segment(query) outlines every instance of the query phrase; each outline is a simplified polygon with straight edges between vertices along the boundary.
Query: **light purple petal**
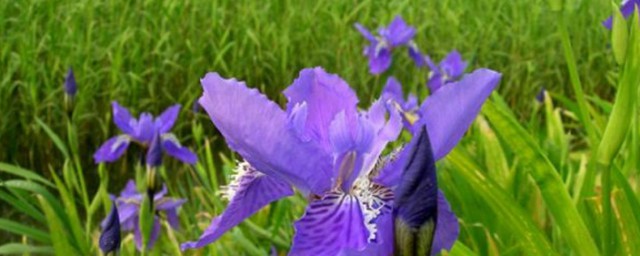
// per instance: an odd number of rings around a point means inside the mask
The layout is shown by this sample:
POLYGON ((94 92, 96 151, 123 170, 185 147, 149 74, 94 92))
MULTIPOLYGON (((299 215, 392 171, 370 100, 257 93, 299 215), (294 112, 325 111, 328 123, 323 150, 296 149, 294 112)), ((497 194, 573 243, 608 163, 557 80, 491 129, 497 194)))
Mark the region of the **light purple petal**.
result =
MULTIPOLYGON (((153 225, 146 248, 148 251, 152 249, 160 235, 161 229, 161 224, 158 218, 154 216, 153 225)), ((137 250, 141 250, 142 248, 142 236, 141 231, 139 225, 136 225, 134 231, 134 238, 137 250)))
POLYGON ((444 58, 440 64, 440 67, 445 74, 451 79, 456 79, 463 74, 467 66, 467 62, 463 60, 459 52, 454 50, 444 58))
POLYGON ((394 249, 394 230, 392 214, 382 214, 376 221, 378 237, 377 241, 368 243, 365 249, 361 251, 350 249, 344 249, 340 255, 345 256, 389 256, 393 255, 394 249))
POLYGON ((271 177, 290 182, 304 192, 312 191, 317 194, 321 194, 331 186, 331 156, 323 151, 318 144, 301 141, 287 125, 287 115, 279 106, 270 101, 256 90, 247 88, 245 84, 232 79, 224 79, 216 73, 208 73, 202 81, 204 92, 200 102, 217 128, 225 138, 230 147, 257 169, 271 177))
POLYGON ((180 108, 182 107, 178 104, 176 104, 166 109, 160 116, 156 118, 155 122, 159 133, 162 134, 169 132, 172 128, 179 114, 180 108))
POLYGON ((304 134, 310 136, 327 150, 330 148, 329 141, 329 126, 339 112, 344 112, 349 125, 354 125, 356 121, 358 99, 355 93, 346 82, 336 75, 328 73, 320 67, 303 69, 291 85, 282 93, 288 98, 287 111, 290 115, 297 104, 306 104, 306 121, 304 127, 306 131, 304 134))
POLYGON ((436 255, 442 250, 450 250, 457 239, 459 234, 459 226, 457 218, 452 211, 450 206, 444 195, 441 191, 438 191, 438 211, 436 227, 432 247, 431 255, 436 255))
POLYGON ((133 138, 139 142, 146 144, 150 143, 154 136, 156 131, 155 125, 153 121, 153 116, 149 113, 143 112, 139 117, 137 126, 135 130, 135 135, 134 133, 133 138))
POLYGON ((125 108, 120 105, 117 101, 113 101, 112 104, 113 121, 120 130, 129 135, 134 136, 137 124, 137 120, 133 118, 129 111, 125 108))
POLYGON ((113 162, 119 159, 126 151, 129 145, 130 141, 130 137, 127 135, 118 135, 120 136, 113 137, 106 141, 95 153, 93 157, 96 163, 107 162, 113 162))
POLYGON ((444 78, 442 74, 438 71, 439 72, 432 71, 430 74, 429 79, 427 82, 427 86, 429 87, 431 94, 433 94, 438 90, 443 87, 444 83, 444 78))
POLYGON ((137 187, 135 183, 136 182, 131 179, 129 179, 123 190, 120 195, 121 198, 125 198, 126 199, 139 196, 140 195, 137 189, 137 187))
POLYGON ((400 83, 395 77, 392 76, 388 78, 386 83, 382 91, 381 97, 385 102, 389 99, 391 99, 398 103, 398 104, 403 105, 404 103, 404 95, 401 84, 400 83))
POLYGON ((385 38, 386 40, 390 42, 393 47, 406 44, 413 39, 416 33, 416 29, 410 26, 403 20, 401 16, 396 16, 386 30, 381 30, 381 36, 385 38))
POLYGON ((168 192, 168 190, 166 184, 163 184, 161 190, 159 191, 155 191, 153 198, 155 204, 157 202, 159 203, 168 192))
POLYGON ((186 199, 168 198, 164 198, 160 200, 156 204, 155 210, 162 211, 167 211, 172 209, 176 209, 186 202, 187 201, 186 199))
POLYGON ((294 224, 295 232, 293 243, 291 248, 290 255, 336 255, 346 249, 360 251, 367 247, 369 232, 364 224, 364 217, 358 199, 354 196, 346 194, 331 192, 326 195, 321 199, 311 203, 307 208, 305 214, 294 224))
POLYGON ((433 150, 435 159, 437 160, 443 157, 455 146, 465 133, 476 117, 485 101, 498 84, 501 78, 501 74, 491 70, 485 69, 479 69, 465 76, 459 81, 448 85, 438 90, 425 100, 420 110, 421 114, 421 119, 414 127, 413 131, 421 131, 414 128, 426 124, 433 150))
POLYGON ((165 152, 171 156, 185 163, 190 164, 194 164, 198 161, 197 155, 190 150, 186 147, 182 146, 177 139, 173 134, 164 134, 162 137, 162 146, 165 152))
POLYGON ((359 32, 362 35, 368 40, 375 43, 377 40, 373 34, 366 28, 360 24, 356 22, 355 26, 356 28, 359 32))
POLYGON ((230 185, 230 189, 233 189, 230 201, 229 205, 221 215, 213 219, 210 225, 204 232, 197 241, 184 243, 180 246, 182 250, 197 248, 202 247, 215 241, 224 233, 255 213, 262 208, 272 202, 284 197, 293 195, 293 191, 290 185, 280 180, 268 176, 256 171, 252 167, 246 166, 243 172, 239 177, 235 184, 230 185))
POLYGON ((133 204, 125 203, 120 203, 119 201, 118 208, 120 209, 119 212, 120 223, 123 231, 128 231, 133 230, 137 223, 139 211, 139 207, 137 205, 133 204))

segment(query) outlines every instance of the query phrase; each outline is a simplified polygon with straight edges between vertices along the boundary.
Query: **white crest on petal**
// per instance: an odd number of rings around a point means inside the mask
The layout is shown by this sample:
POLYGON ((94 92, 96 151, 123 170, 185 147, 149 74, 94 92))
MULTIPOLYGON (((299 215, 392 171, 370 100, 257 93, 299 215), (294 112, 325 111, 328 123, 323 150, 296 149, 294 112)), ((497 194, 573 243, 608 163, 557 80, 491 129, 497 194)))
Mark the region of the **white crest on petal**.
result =
POLYGON ((391 212, 394 195, 392 190, 378 184, 372 182, 367 178, 360 178, 355 181, 353 191, 352 193, 357 197, 364 217, 364 224, 369 232, 368 242, 375 242, 377 235, 377 226, 375 222, 380 215, 384 214, 388 214, 391 212))
POLYGON ((232 174, 231 181, 228 185, 221 186, 220 192, 221 196, 229 201, 231 201, 240 189, 248 184, 255 179, 263 175, 265 175, 255 170, 248 162, 244 161, 238 163, 232 174))

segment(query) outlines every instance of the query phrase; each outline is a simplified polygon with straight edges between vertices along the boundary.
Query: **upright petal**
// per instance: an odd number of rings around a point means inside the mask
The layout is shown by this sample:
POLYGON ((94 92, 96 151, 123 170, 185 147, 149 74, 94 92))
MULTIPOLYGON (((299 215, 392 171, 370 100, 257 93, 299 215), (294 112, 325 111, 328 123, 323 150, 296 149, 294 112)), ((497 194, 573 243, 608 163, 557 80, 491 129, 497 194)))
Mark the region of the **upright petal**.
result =
POLYGON ((153 120, 153 116, 149 113, 143 112, 140 116, 138 120, 137 126, 135 130, 135 134, 133 136, 134 139, 141 143, 146 144, 150 143, 157 130, 153 120))
POLYGON ((416 29, 414 27, 410 26, 403 20, 401 16, 396 16, 386 30, 381 30, 380 33, 386 40, 390 42, 393 47, 406 44, 413 39, 416 33, 416 29))
POLYGON ((368 40, 372 42, 376 42, 377 40, 373 34, 366 28, 360 24, 356 22, 355 26, 356 28, 359 32, 362 35, 368 40))
POLYGON ((64 90, 66 94, 73 97, 76 94, 77 90, 77 85, 75 77, 72 69, 70 67, 65 78, 64 86, 64 90))
POLYGON ((321 144, 327 150, 329 150, 329 126, 339 112, 345 112, 348 124, 355 125, 358 99, 355 93, 346 82, 336 75, 327 73, 321 67, 313 68, 304 69, 300 72, 299 77, 294 80, 293 84, 286 89, 283 93, 288 98, 287 111, 290 115, 295 106, 302 103, 306 104, 306 112, 305 133, 321 144))
POLYGON ((224 233, 255 213, 262 208, 272 202, 284 197, 293 195, 293 191, 287 183, 272 177, 263 174, 257 171, 252 167, 245 163, 241 163, 238 167, 238 173, 235 180, 229 185, 226 194, 230 200, 229 205, 221 215, 213 219, 210 225, 200 237, 197 241, 185 243, 181 245, 182 250, 197 248, 202 247, 215 241, 224 233))
POLYGON ((451 208, 442 191, 438 191, 437 205, 438 209, 436 227, 432 245, 431 255, 437 255, 440 251, 445 250, 450 250, 457 239, 459 234, 459 226, 457 218, 453 212, 452 212, 451 208))
MULTIPOLYGON (((421 118, 414 128, 426 125, 429 132, 429 136, 436 161, 445 156, 459 141, 478 114, 484 102, 495 88, 501 79, 501 74, 488 69, 479 69, 470 74, 466 75, 459 81, 448 85, 438 90, 425 100, 420 109, 421 114, 421 118)), ((418 131, 421 129, 412 129, 418 131)))
POLYGON ((448 54, 443 60, 440 65, 440 67, 443 71, 446 74, 452 79, 456 79, 463 74, 467 66, 467 62, 463 60, 461 55, 458 51, 454 50, 448 54))
POLYGON ((128 147, 131 138, 127 135, 118 135, 120 136, 113 137, 106 141, 96 152, 93 157, 96 163, 107 162, 113 162, 120 158, 124 153, 128 147))
POLYGON ((398 103, 398 104, 403 105, 404 103, 404 95, 401 84, 400 83, 395 77, 391 76, 387 80, 385 85, 382 91, 381 98, 385 101, 391 99, 398 103))
POLYGON ((175 136, 170 133, 162 135, 162 145, 163 149, 166 153, 179 160, 185 163, 190 164, 194 164, 198 161, 197 155, 190 150, 186 147, 182 146, 175 136))
POLYGON ((321 199, 311 203, 307 208, 305 214, 294 224, 295 232, 293 243, 291 248, 290 255, 336 255, 345 250, 353 250, 360 251, 364 249, 368 243, 369 232, 364 223, 364 216, 358 198, 352 195, 335 192, 330 192, 321 199))
POLYGON ((155 119, 156 127, 160 130, 158 131, 161 135, 162 134, 169 132, 172 128, 179 114, 180 108, 182 107, 178 104, 176 104, 166 109, 160 116, 155 119))
POLYGON ((134 118, 132 116, 128 110, 120 105, 117 101, 113 101, 112 104, 113 119, 115 124, 121 131, 132 136, 134 136, 137 124, 137 120, 134 118))
POLYGON ((247 88, 245 84, 232 79, 228 80, 221 77, 216 73, 209 73, 202 80, 204 93, 199 102, 205 109, 213 122, 224 137, 231 148, 237 152, 257 169, 271 177, 290 182, 303 191, 320 194, 330 187, 332 157, 312 141, 304 143, 287 127, 287 114, 274 103, 270 101, 256 90, 247 88))

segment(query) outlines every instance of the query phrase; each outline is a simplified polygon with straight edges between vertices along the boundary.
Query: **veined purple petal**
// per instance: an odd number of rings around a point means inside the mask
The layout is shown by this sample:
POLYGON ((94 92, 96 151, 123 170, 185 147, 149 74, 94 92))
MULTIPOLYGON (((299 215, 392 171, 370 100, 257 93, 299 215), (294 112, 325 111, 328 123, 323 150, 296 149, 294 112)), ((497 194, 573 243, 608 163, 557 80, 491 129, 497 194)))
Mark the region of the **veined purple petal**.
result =
POLYGON ((170 133, 162 135, 162 146, 165 152, 175 158, 185 163, 190 164, 194 164, 198 161, 197 155, 187 148, 182 146, 175 136, 170 133))
POLYGON ((355 26, 356 28, 359 32, 362 35, 368 40, 375 43, 377 40, 373 34, 366 28, 360 24, 356 22, 355 26))
POLYGON ((329 126, 339 112, 345 112, 346 120, 352 126, 356 121, 358 99, 355 93, 346 82, 336 75, 328 73, 321 68, 312 68, 303 69, 294 81, 283 93, 288 98, 287 111, 290 115, 296 105, 304 103, 306 106, 306 121, 304 126, 306 135, 310 136, 327 150, 329 150, 329 126))
POLYGON ((112 104, 113 120, 117 127, 123 132, 131 136, 135 136, 135 131, 137 127, 137 120, 134 118, 132 116, 128 110, 120 105, 117 101, 113 101, 112 104))
POLYGON ((416 33, 416 29, 414 27, 410 26, 403 20, 401 16, 396 16, 394 19, 386 29, 380 29, 380 35, 388 41, 390 42, 393 47, 406 44, 413 39, 416 33))
POLYGON ((452 212, 451 208, 442 191, 438 191, 438 196, 437 200, 438 206, 436 227, 432 245, 431 255, 437 255, 440 251, 445 250, 449 251, 457 239, 459 234, 459 227, 458 220, 454 213, 452 212))
POLYGON ((172 128, 179 114, 180 108, 182 107, 178 104, 176 104, 166 109, 160 116, 155 119, 156 126, 158 129, 158 133, 163 134, 169 132, 172 128))
POLYGON ((452 79, 456 79, 463 74, 467 66, 467 62, 463 60, 461 55, 457 50, 453 50, 444 58, 440 64, 440 68, 452 79))
POLYGON ((359 251, 364 250, 368 243, 369 232, 364 223, 364 215, 361 209, 359 200, 355 196, 336 192, 330 192, 321 199, 311 203, 307 208, 305 214, 294 224, 295 232, 293 243, 291 248, 290 255, 335 255, 347 249, 359 251))
MULTIPOLYGON (((158 218, 154 216, 153 225, 149 238, 146 249, 151 250, 155 244, 160 235, 161 229, 161 224, 158 218)), ((134 231, 134 238, 137 250, 141 250, 142 248, 142 236, 141 231, 139 225, 136 225, 134 231)))
POLYGON ((228 80, 221 77, 216 73, 209 73, 201 81, 204 89, 204 93, 200 100, 201 105, 205 108, 211 119, 226 140, 230 147, 257 169, 271 177, 290 182, 304 192, 312 191, 317 194, 321 194, 331 187, 331 157, 328 153, 324 154, 320 146, 311 142, 302 142, 288 127, 286 113, 277 105, 270 101, 256 90, 247 88, 245 84, 232 79, 228 80))
MULTIPOLYGON (((488 69, 478 69, 472 73, 464 76, 460 81, 450 84, 438 90, 425 100, 420 109, 421 114, 421 118, 414 128, 426 125, 428 130, 431 143, 435 158, 437 160, 443 157, 457 144, 473 121, 478 114, 484 102, 495 88, 501 79, 501 74, 488 69)), ((421 129, 414 129, 415 132, 421 129)))
POLYGON ((262 208, 272 202, 284 197, 293 195, 293 191, 290 185, 282 181, 263 174, 257 171, 246 163, 243 163, 238 166, 238 172, 235 180, 229 186, 226 195, 230 200, 229 205, 221 215, 213 219, 210 225, 200 237, 197 241, 184 243, 180 246, 182 250, 197 248, 202 247, 215 241, 224 233, 255 213, 262 208))
POLYGON ((98 149, 94 155, 94 160, 96 163, 107 162, 113 162, 120 158, 124 153, 128 147, 130 142, 130 137, 127 135, 118 135, 120 136, 113 137, 108 140, 98 149))
POLYGON ((350 249, 344 249, 340 255, 345 256, 392 256, 394 251, 394 231, 392 214, 384 214, 379 217, 376 221, 378 237, 376 242, 372 242, 368 243, 365 249, 361 251, 354 250, 350 249))

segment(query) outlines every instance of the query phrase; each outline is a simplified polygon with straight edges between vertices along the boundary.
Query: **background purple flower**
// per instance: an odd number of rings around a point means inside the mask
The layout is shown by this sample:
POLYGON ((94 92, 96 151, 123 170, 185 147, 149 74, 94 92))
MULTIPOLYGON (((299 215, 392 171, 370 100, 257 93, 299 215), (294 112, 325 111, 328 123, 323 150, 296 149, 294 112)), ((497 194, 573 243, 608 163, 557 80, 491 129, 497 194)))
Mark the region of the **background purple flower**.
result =
POLYGON ((68 95, 72 97, 76 95, 77 91, 77 85, 74 73, 73 72, 72 68, 69 68, 69 69, 66 76, 65 75, 64 88, 64 92, 68 95))
MULTIPOLYGON (((138 193, 134 180, 129 180, 118 198, 111 196, 119 210, 118 215, 122 231, 133 231, 136 247, 140 250, 142 247, 142 237, 139 225, 139 219, 142 200, 147 195, 144 193, 138 193)), ((161 230, 160 217, 160 213, 166 214, 166 220, 173 229, 179 229, 179 221, 177 213, 179 207, 187 201, 184 199, 170 198, 164 197, 167 193, 167 188, 163 185, 162 190, 154 194, 153 203, 155 207, 155 213, 153 216, 153 227, 148 244, 146 248, 151 249, 159 237, 161 230)), ((103 227, 107 225, 108 219, 103 221, 103 227)))
MULTIPOLYGON (((640 9, 640 0, 624 0, 620 9, 620 10, 624 18, 628 18, 634 11, 636 7, 640 9)), ((612 18, 611 16, 606 19, 606 20, 602 22, 603 26, 610 30, 612 28, 613 22, 612 18)))
POLYGON ((121 232, 119 214, 115 203, 114 203, 109 214, 103 222, 103 229, 99 239, 99 246, 103 253, 107 254, 111 252, 116 252, 119 250, 121 241, 121 232))
POLYGON ((106 141, 97 151, 94 155, 94 159, 97 163, 104 162, 113 162, 120 158, 124 153, 132 141, 137 142, 145 148, 149 146, 156 135, 160 137, 160 143, 162 147, 162 151, 188 164, 195 164, 197 157, 192 151, 187 148, 182 146, 174 134, 170 133, 179 113, 180 105, 174 105, 168 108, 159 116, 155 118, 149 113, 143 112, 138 119, 132 117, 129 111, 114 101, 112 103, 114 123, 124 134, 113 137, 106 141))
POLYGON ((464 71, 468 65, 466 61, 463 60, 459 52, 453 50, 437 65, 431 60, 429 56, 424 57, 426 63, 430 67, 431 71, 427 85, 430 89, 432 93, 436 91, 448 83, 455 81, 461 77, 464 73, 464 71))

